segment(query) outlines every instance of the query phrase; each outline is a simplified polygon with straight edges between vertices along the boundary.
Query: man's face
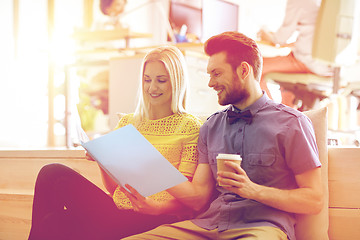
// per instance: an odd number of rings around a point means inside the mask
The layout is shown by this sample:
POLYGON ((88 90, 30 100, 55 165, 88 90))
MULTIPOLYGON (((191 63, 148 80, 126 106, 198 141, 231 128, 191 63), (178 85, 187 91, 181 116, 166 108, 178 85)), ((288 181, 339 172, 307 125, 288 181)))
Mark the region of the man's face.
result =
POLYGON ((113 0, 112 4, 106 9, 107 15, 112 16, 117 16, 124 12, 125 6, 127 1, 125 0, 113 0))
POLYGON ((208 86, 212 88, 217 92, 219 105, 226 105, 231 104, 235 105, 246 101, 249 96, 249 94, 245 87, 245 81, 239 77, 237 73, 233 71, 232 67, 226 60, 226 52, 221 52, 210 56, 208 64, 207 71, 210 76, 210 80, 208 86))

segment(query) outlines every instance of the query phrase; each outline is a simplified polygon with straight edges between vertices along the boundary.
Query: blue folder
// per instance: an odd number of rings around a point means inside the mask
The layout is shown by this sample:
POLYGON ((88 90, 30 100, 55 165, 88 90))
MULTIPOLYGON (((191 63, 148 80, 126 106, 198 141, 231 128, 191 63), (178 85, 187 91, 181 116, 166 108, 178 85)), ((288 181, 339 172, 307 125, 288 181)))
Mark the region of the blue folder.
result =
POLYGON ((100 167, 120 185, 124 187, 128 184, 137 190, 142 196, 146 197, 167 189, 186 181, 187 179, 137 130, 134 126, 130 124, 97 138, 87 142, 82 142, 82 145, 86 150, 98 163, 100 167))

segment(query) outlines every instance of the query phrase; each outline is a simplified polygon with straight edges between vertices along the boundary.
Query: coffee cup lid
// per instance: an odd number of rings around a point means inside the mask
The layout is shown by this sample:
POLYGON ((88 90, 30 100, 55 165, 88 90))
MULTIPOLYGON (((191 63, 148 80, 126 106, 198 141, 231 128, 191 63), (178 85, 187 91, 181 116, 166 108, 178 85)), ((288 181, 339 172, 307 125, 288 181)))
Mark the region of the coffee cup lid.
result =
POLYGON ((241 156, 237 154, 229 154, 219 153, 216 158, 217 159, 221 159, 236 160, 242 160, 241 156))

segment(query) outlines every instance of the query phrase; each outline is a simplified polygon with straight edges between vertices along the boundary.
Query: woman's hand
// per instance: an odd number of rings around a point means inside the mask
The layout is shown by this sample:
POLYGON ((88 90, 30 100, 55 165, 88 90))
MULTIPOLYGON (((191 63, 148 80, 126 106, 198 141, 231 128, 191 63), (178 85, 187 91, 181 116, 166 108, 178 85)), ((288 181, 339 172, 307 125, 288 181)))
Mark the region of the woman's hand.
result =
POLYGON ((121 191, 128 197, 132 204, 134 211, 152 215, 160 215, 161 213, 161 208, 160 203, 150 198, 144 197, 140 194, 133 188, 129 185, 127 184, 125 185, 127 189, 120 187, 121 191), (130 191, 126 190, 129 189, 130 191))
POLYGON ((86 160, 93 161, 95 161, 90 155, 87 151, 85 156, 86 160))

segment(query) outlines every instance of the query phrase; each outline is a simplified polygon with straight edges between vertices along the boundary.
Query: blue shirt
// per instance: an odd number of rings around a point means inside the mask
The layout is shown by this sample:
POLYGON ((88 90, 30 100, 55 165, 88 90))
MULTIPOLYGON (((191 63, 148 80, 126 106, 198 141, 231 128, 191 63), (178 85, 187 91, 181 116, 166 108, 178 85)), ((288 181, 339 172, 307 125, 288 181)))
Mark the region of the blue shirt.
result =
MULTIPOLYGON (((313 128, 310 119, 300 112, 281 104, 271 101, 265 93, 261 98, 243 111, 250 110, 253 116, 253 122, 249 124, 242 120, 230 125, 228 121, 226 112, 230 109, 234 111, 240 111, 233 106, 212 115, 200 129, 198 146, 199 154, 199 163, 205 163, 210 165, 214 178, 217 177, 216 155, 220 153, 240 154, 242 158, 241 166, 253 182, 266 186, 282 189, 297 189, 295 175, 317 167, 321 166, 313 128)), ((217 229, 221 231, 232 229, 249 227, 268 226, 278 227, 286 233, 289 239, 295 239, 294 229, 295 219, 294 214, 279 210, 250 199, 246 199, 217 185, 215 194, 209 208, 193 220, 195 224, 206 229, 217 229)))

